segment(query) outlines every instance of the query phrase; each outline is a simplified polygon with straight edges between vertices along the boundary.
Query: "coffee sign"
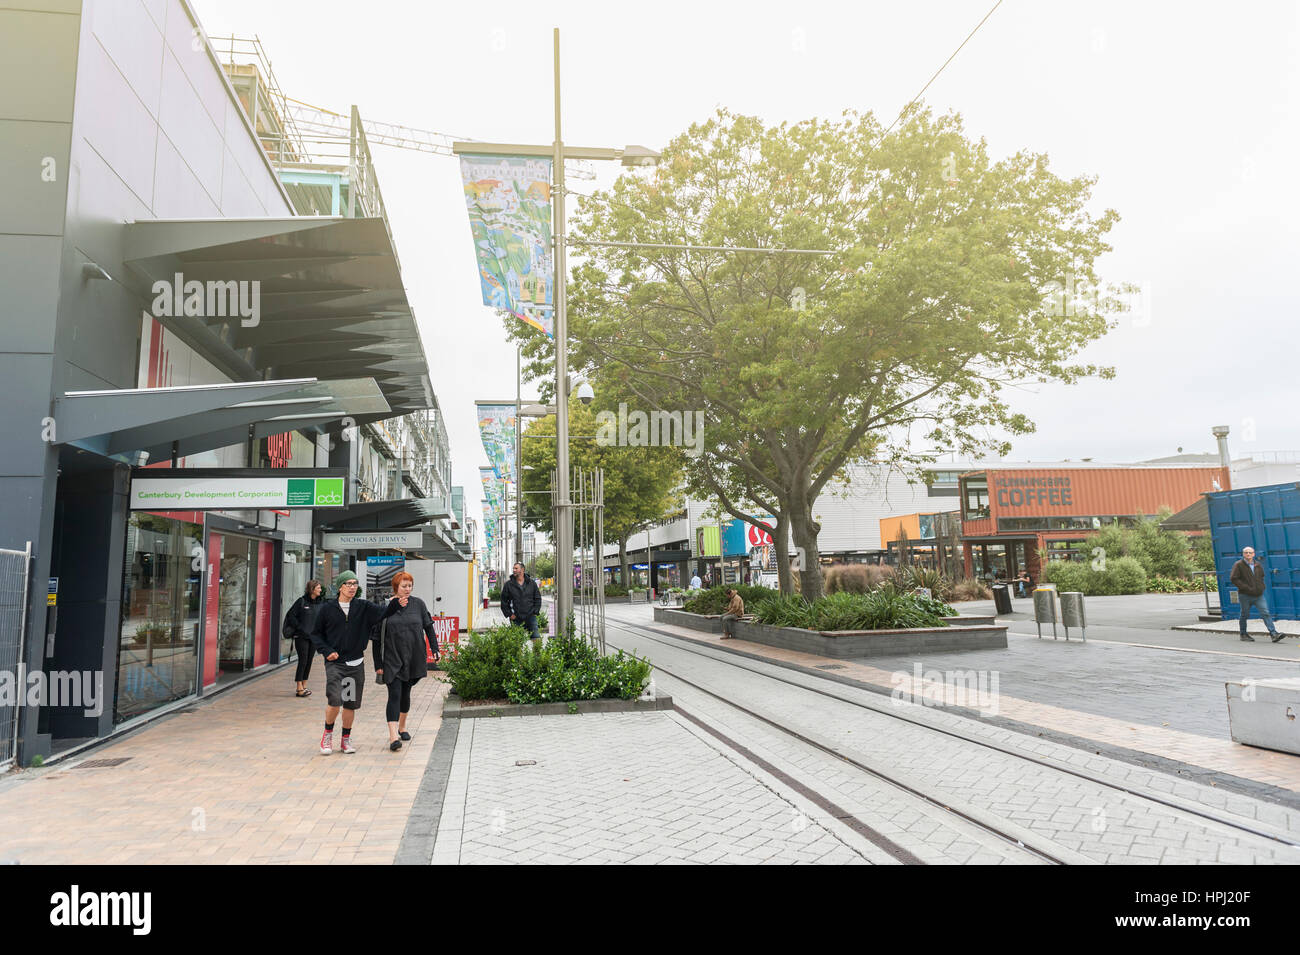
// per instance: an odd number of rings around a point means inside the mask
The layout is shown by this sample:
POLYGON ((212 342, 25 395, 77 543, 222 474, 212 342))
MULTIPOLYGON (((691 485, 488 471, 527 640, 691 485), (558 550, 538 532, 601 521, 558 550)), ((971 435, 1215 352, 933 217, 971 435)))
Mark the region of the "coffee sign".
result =
POLYGON ((1030 505, 1073 506, 1070 476, 1023 477, 1007 476, 994 476, 994 482, 999 506, 1005 508, 1016 508, 1030 505))

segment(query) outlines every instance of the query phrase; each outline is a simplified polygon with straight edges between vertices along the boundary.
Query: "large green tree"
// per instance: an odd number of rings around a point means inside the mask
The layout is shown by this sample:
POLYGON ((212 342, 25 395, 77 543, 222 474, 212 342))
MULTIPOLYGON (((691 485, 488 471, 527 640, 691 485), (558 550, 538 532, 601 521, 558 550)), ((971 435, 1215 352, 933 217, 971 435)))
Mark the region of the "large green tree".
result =
POLYGON ((959 117, 917 108, 888 134, 872 115, 847 112, 838 121, 811 120, 768 128, 756 119, 722 111, 673 140, 652 177, 632 173, 582 202, 573 242, 584 257, 569 287, 569 318, 576 365, 653 409, 705 412, 704 453, 686 464, 689 490, 718 498, 729 513, 751 522, 755 507, 777 515, 773 533, 781 549, 786 525, 806 559, 802 593, 814 598, 822 592, 813 501, 853 461, 869 459, 915 470, 941 450, 967 456, 1008 453, 1008 437, 1033 431, 1033 423, 1004 398, 1008 386, 1114 375, 1111 369, 1075 361, 1080 349, 1104 334, 1120 304, 1113 296, 1088 294, 1099 286, 1095 268, 1117 214, 1087 210, 1093 179, 1057 177, 1043 155, 1022 152, 995 162, 983 142, 966 137, 959 117), (585 245, 586 241, 830 251, 824 255, 585 245))
MULTIPOLYGON (((570 436, 570 466, 574 469, 604 469, 604 544, 618 544, 621 573, 620 580, 625 586, 628 579, 627 543, 631 535, 676 511, 681 505, 683 450, 674 447, 622 446, 605 442, 611 432, 598 404, 592 408, 575 401, 569 407, 570 436)), ((523 433, 523 488, 525 522, 553 535, 550 489, 551 474, 556 466, 556 416, 534 419, 523 433)))

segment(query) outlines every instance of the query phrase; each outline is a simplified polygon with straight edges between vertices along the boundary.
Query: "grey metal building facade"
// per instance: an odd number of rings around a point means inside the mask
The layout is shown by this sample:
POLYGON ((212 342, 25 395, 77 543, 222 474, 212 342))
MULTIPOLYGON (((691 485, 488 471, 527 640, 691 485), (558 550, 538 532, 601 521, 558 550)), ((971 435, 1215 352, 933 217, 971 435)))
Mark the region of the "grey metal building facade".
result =
MULTIPOLYGON (((101 672, 104 704, 96 714, 84 707, 24 706, 17 713, 18 757, 24 761, 100 736, 162 702, 203 694, 218 681, 284 659, 288 643, 276 639, 282 610, 309 576, 320 574, 321 512, 246 510, 143 513, 128 506, 132 478, 143 468, 331 468, 346 475, 353 503, 363 452, 357 434, 374 423, 417 412, 439 414, 387 224, 382 218, 300 217, 187 0, 0 0, 0 278, 0 379, 7 453, 0 460, 0 548, 33 550, 21 664, 28 673, 101 672), (257 284, 262 303, 257 322, 242 314, 170 314, 154 302, 155 283, 183 273, 194 280, 257 284)), ((421 485, 445 485, 445 463, 410 462, 399 450, 395 496, 410 497, 421 485)), ((406 524, 432 521, 449 512, 448 492, 400 511, 406 524)), ((464 559, 436 522, 425 531, 429 550, 464 559)), ((442 425, 435 417, 432 432, 396 429, 420 454, 442 425)), ((346 508, 329 518, 348 527, 346 508)))

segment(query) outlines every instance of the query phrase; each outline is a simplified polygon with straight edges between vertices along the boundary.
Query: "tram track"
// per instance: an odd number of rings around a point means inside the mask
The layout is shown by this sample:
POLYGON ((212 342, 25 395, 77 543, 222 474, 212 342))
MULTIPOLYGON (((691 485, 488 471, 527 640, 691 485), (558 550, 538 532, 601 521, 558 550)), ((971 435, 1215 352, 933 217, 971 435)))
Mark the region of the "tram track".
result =
MULTIPOLYGON (((637 639, 647 639, 666 647, 738 669, 780 684, 824 697, 937 734, 1010 757, 1051 772, 1071 776, 1121 796, 1160 806, 1164 810, 1195 816, 1208 823, 1294 849, 1300 847, 1300 840, 1295 835, 1227 814, 1218 813, 1184 799, 1131 787, 1070 765, 1031 755, 951 727, 935 726, 931 721, 915 718, 893 705, 875 706, 836 689, 843 684, 828 681, 829 687, 814 686, 747 664, 745 659, 718 648, 701 648, 689 639, 657 628, 607 616, 607 624, 637 639)), ((954 800, 938 795, 843 750, 832 741, 813 738, 813 734, 801 732, 772 717, 740 703, 719 692, 656 662, 658 671, 782 733, 850 765, 856 769, 930 805, 959 818, 983 832, 1020 849, 1037 860, 1057 864, 1095 861, 1018 825, 992 818, 978 807, 954 805, 954 800)), ((798 671, 808 679, 817 680, 819 676, 798 671)))

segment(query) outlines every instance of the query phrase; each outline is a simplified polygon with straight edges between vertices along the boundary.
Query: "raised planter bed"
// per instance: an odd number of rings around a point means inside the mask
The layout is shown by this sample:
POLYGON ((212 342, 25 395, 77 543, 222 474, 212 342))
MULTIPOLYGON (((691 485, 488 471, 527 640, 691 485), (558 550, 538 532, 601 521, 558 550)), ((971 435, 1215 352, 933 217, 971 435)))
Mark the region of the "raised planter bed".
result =
MULTIPOLYGON (((821 632, 792 628, 779 628, 755 622, 735 621, 733 631, 737 639, 834 658, 850 658, 1000 648, 1007 648, 1007 625, 983 622, 987 617, 957 618, 962 624, 936 628, 917 628, 886 630, 821 632), (981 621, 971 625, 968 620, 981 621)), ((654 615, 656 621, 713 633, 721 633, 721 618, 655 608, 654 615)))
POLYGON ((630 712, 647 712, 674 709, 672 697, 660 694, 652 701, 605 699, 537 704, 489 704, 466 706, 458 695, 453 692, 448 695, 443 707, 443 719, 491 718, 517 716, 573 715, 589 713, 630 712))
POLYGON ((668 608, 654 606, 653 615, 655 621, 699 630, 710 633, 722 633, 721 617, 717 615, 703 615, 690 613, 680 609, 668 608))

